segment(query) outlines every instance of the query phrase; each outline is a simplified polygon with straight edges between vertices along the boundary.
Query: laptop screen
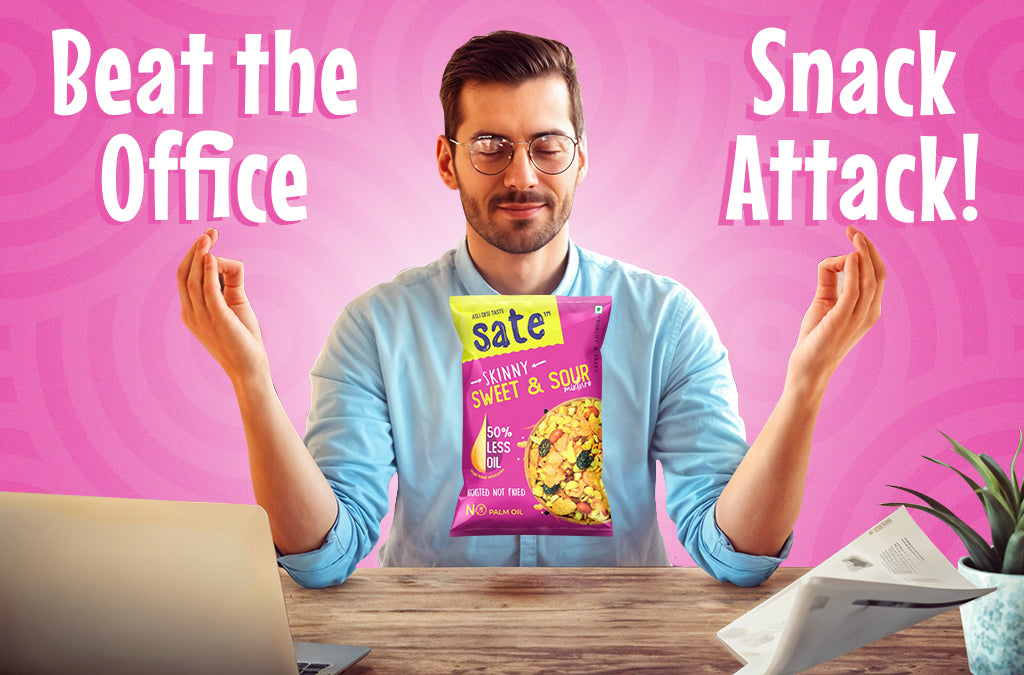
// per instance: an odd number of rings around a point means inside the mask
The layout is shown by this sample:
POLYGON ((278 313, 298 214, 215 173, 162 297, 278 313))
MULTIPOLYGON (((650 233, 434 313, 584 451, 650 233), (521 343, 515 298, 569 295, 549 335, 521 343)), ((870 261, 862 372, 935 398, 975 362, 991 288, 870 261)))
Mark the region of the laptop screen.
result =
POLYGON ((0 608, 0 673, 101 673, 108 675, 147 673, 194 674, 236 672, 277 674, 298 672, 266 513, 256 506, 11 493, 0 493, 0 608))

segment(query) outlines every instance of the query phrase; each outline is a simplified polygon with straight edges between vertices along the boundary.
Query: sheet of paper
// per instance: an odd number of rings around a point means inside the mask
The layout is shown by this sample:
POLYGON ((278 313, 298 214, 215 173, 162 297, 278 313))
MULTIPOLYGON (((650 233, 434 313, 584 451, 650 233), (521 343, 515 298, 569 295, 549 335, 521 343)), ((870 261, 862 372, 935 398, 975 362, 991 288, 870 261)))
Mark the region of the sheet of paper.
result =
POLYGON ((733 654, 747 665, 739 671, 743 675, 797 673, 959 605, 992 590, 979 589, 962 577, 913 521, 905 508, 901 507, 827 560, 718 632, 718 637, 733 654))
POLYGON ((891 515, 870 529, 810 572, 815 575, 940 587, 959 588, 974 588, 943 555, 912 519, 905 507, 901 507, 891 515))

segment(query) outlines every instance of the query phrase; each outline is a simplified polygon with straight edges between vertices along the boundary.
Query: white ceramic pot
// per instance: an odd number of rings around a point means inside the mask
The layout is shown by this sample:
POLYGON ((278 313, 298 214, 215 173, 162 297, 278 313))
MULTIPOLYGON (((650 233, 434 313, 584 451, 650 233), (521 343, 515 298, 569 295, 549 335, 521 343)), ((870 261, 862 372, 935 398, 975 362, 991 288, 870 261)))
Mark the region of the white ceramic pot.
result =
POLYGON ((979 587, 998 587, 996 591, 963 605, 960 609, 970 669, 974 675, 1024 675, 1024 575, 1011 575, 979 571, 968 565, 965 557, 960 559, 958 569, 963 576, 979 587))

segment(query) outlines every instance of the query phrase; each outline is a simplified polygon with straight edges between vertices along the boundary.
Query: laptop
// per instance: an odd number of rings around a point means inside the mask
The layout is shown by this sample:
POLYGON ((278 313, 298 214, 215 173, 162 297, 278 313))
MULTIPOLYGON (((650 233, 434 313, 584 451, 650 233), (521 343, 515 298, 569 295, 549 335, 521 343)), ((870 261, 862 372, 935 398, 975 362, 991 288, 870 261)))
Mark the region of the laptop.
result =
POLYGON ((242 673, 276 675, 303 673, 336 674, 370 653, 367 647, 292 642, 267 514, 258 506, 0 492, 0 673, 24 675, 62 674, 101 675, 242 673))

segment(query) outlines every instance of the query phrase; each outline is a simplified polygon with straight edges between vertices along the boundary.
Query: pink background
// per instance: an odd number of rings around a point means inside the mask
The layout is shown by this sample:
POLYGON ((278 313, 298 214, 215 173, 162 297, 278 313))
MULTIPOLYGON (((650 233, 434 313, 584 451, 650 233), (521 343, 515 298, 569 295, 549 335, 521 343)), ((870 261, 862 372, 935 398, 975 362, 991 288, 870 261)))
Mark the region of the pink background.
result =
MULTIPOLYGON (((764 160, 779 139, 796 139, 799 155, 812 139, 830 139, 834 155, 868 154, 883 168, 896 153, 917 153, 921 135, 936 135, 941 153, 959 157, 962 133, 980 134, 975 200, 966 203, 959 162, 947 193, 958 220, 901 224, 887 216, 862 225, 884 255, 889 273, 883 319, 836 374, 819 421, 805 504, 789 564, 814 565, 885 515, 880 503, 900 496, 886 484, 906 484, 941 494, 978 521, 977 501, 953 475, 920 459, 921 454, 952 457, 937 429, 1001 458, 1013 452, 1024 417, 1024 236, 1020 207, 1024 181, 1024 27, 1019 0, 964 2, 921 0, 854 2, 633 2, 548 0, 501 6, 477 0, 439 4, 407 0, 362 2, 131 2, 114 0, 50 3, 6 2, 0 12, 0 481, 0 490, 239 502, 252 501, 243 436, 230 386, 215 364, 181 324, 174 273, 179 260, 207 223, 184 221, 173 186, 170 220, 152 223, 145 214, 119 225, 105 216, 97 187, 103 148, 114 134, 130 133, 148 154, 162 129, 217 129, 234 137, 233 165, 250 153, 299 155, 309 174, 306 221, 245 226, 233 217, 219 221, 218 253, 245 261, 250 296, 261 319, 278 389, 297 428, 302 428, 309 397, 307 373, 337 312, 357 293, 454 246, 465 229, 459 201, 437 178, 433 144, 443 125, 436 90, 450 52, 470 36, 505 27, 554 36, 571 45, 580 63, 591 165, 577 196, 571 231, 580 244, 681 280, 705 302, 729 347, 751 439, 760 428, 781 387, 788 352, 812 292, 818 260, 846 249, 841 222, 806 223, 805 181, 797 179, 793 222, 723 222, 730 145, 738 134, 756 134, 764 160), (751 38, 766 25, 785 29, 788 44, 771 52, 780 66, 793 52, 826 49, 837 64, 849 49, 867 46, 881 62, 895 48, 917 49, 919 29, 934 29, 939 48, 957 52, 945 89, 957 114, 927 117, 779 114, 756 120, 747 110, 765 90, 748 66, 751 38), (246 33, 263 33, 265 49, 274 29, 292 29, 292 48, 307 47, 318 61, 337 46, 351 50, 358 68, 357 113, 349 117, 267 113, 265 88, 261 115, 242 117, 234 57, 246 33), (177 57, 192 32, 205 34, 215 63, 207 69, 203 116, 181 115, 183 77, 179 76, 175 116, 106 116, 95 105, 91 75, 103 48, 123 48, 134 65, 147 48, 162 47, 177 57), (82 31, 92 43, 88 107, 70 118, 53 115, 51 30, 68 27, 82 31), (973 223, 958 218, 967 204, 980 211, 973 223)), ((962 554, 959 543, 925 515, 917 520, 952 559, 962 554)), ((914 101, 917 68, 905 71, 906 98, 914 101)), ((845 188, 833 175, 830 213, 845 188)), ((671 559, 689 561, 676 544, 671 559)))

